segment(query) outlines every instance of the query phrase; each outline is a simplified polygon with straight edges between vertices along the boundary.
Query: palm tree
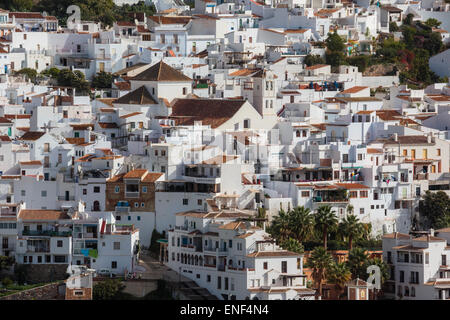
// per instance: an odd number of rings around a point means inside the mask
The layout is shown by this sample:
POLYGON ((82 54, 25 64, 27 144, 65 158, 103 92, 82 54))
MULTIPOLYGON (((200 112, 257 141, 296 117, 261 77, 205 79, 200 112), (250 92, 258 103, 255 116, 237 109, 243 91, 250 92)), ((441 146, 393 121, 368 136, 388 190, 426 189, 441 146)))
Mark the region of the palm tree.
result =
POLYGON ((336 262, 331 265, 331 266, 327 271, 326 275, 327 279, 327 282, 335 284, 338 290, 340 296, 344 288, 346 283, 350 280, 352 275, 346 263, 340 263, 336 262))
POLYGON ((304 252, 304 248, 303 246, 297 239, 293 238, 287 238, 289 239, 285 240, 281 243, 281 247, 286 250, 301 254, 305 253, 304 252))
POLYGON ((327 242, 328 232, 336 227, 338 220, 335 214, 335 211, 332 211, 331 207, 329 205, 326 205, 319 207, 315 216, 315 224, 319 231, 321 231, 323 235, 323 241, 325 250, 327 247, 327 242))
POLYGON ((302 206, 298 206, 293 209, 289 214, 290 218, 290 224, 291 230, 297 240, 302 243, 308 239, 311 235, 313 230, 313 217, 309 208, 306 208, 302 206))
POLYGON ((277 239, 281 242, 288 239, 291 233, 290 229, 290 225, 289 216, 284 210, 280 210, 278 216, 275 216, 270 227, 268 231, 273 237, 277 239))
POLYGON ((364 249, 357 247, 356 247, 349 251, 348 261, 347 259, 347 264, 352 274, 353 278, 363 278, 367 275, 365 266, 369 258, 364 249))
POLYGON ((326 272, 330 267, 333 263, 332 256, 327 252, 325 248, 321 247, 316 247, 311 253, 311 255, 308 260, 308 266, 313 269, 313 278, 314 278, 319 290, 319 295, 323 294, 322 293, 322 282, 325 277, 326 272))
POLYGON ((352 245, 353 239, 358 237, 362 235, 364 233, 364 229, 363 225, 356 216, 352 214, 343 219, 339 226, 340 231, 342 235, 348 237, 349 245, 349 250, 353 249, 352 248, 352 245))

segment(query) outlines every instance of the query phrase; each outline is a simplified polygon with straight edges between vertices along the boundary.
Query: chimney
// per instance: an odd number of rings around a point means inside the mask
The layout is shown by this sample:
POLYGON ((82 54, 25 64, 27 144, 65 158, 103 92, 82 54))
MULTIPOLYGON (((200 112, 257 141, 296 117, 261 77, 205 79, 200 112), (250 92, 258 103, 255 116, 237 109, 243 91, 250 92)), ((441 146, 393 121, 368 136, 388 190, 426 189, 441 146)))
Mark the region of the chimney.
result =
POLYGON ((394 133, 393 138, 394 136, 394 141, 396 141, 397 143, 398 139, 398 133, 394 133))
POLYGON ((435 236, 435 231, 432 227, 429 232, 430 236, 433 237, 435 236))
POLYGON ((431 143, 432 141, 432 132, 429 132, 427 136, 427 143, 431 143))

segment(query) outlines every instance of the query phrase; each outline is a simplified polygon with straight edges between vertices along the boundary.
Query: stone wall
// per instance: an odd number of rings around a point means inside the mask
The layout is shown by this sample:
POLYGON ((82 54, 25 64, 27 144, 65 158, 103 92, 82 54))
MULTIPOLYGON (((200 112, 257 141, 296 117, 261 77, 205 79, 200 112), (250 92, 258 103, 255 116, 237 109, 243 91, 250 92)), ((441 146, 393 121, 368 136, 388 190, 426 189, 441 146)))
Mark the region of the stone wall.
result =
POLYGON ((17 293, 0 298, 0 300, 58 300, 65 298, 59 294, 59 287, 66 285, 62 282, 57 282, 27 290, 22 291, 17 293))
POLYGON ((51 282, 59 280, 65 280, 68 276, 66 273, 68 265, 66 264, 31 264, 27 265, 21 265, 26 271, 26 282, 31 284, 36 283, 51 282))

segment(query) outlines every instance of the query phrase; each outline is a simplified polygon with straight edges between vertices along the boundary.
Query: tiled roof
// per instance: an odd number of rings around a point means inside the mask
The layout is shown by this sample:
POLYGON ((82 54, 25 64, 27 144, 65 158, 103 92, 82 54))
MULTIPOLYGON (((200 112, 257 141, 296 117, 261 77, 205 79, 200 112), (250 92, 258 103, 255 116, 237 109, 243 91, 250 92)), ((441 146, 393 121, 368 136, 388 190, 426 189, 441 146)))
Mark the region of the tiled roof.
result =
POLYGON ((294 252, 288 251, 283 251, 279 250, 281 251, 260 251, 251 253, 246 256, 249 257, 275 257, 294 256, 300 256, 300 254, 294 252))
POLYGON ((44 135, 45 135, 45 132, 33 131, 28 131, 22 136, 18 139, 21 140, 34 141, 39 139, 40 138, 44 135))
POLYGON ((148 18, 156 23, 161 24, 182 24, 184 25, 188 23, 191 19, 191 17, 173 16, 149 16, 148 18))
POLYGON ((102 122, 98 122, 98 124, 101 128, 106 129, 114 129, 118 128, 118 127, 117 123, 112 123, 102 122))
POLYGON ((114 101, 114 104, 135 104, 139 105, 152 104, 158 104, 158 103, 152 96, 148 91, 148 89, 144 86, 142 86, 130 92, 114 101))
POLYGON ((176 99, 172 106, 172 112, 171 117, 179 117, 176 121, 177 125, 193 125, 195 121, 202 121, 202 125, 209 125, 213 128, 217 128, 234 116, 246 101, 242 100, 207 99, 176 99))
POLYGON ((84 138, 83 138, 77 137, 79 138, 65 138, 68 143, 77 145, 82 144, 85 142, 84 138))
POLYGON ((0 123, 9 123, 7 124, 13 123, 11 121, 4 117, 0 117, 0 123))
POLYGON ((134 170, 129 172, 124 175, 123 178, 128 179, 126 178, 134 179, 141 178, 146 174, 149 172, 145 169, 136 169, 134 170))
POLYGON ((18 218, 22 220, 53 220, 70 219, 70 217, 64 212, 56 210, 32 210, 24 209, 26 210, 21 210, 19 213, 18 218))
POLYGON ((5 142, 9 142, 12 140, 8 137, 10 136, 2 135, 0 137, 0 141, 5 142))
POLYGON ((21 161, 19 162, 21 166, 34 166, 39 165, 39 166, 43 164, 41 163, 43 162, 36 160, 32 161, 21 161))
POLYGON ((231 156, 223 155, 221 156, 217 156, 207 160, 203 161, 202 164, 207 164, 211 165, 222 164, 232 160, 234 160, 238 157, 236 156, 231 156))
POLYGON ((193 80, 188 77, 181 72, 171 67, 162 61, 160 61, 131 79, 137 81, 164 81, 185 82, 189 82, 193 80))
POLYGON ((132 112, 134 113, 130 113, 125 115, 120 116, 120 118, 124 119, 138 115, 142 114, 142 112, 132 112))
POLYGON ((308 70, 313 70, 325 67, 327 67, 330 65, 322 64, 319 64, 315 65, 309 66, 304 69, 308 70))
POLYGON ((369 87, 363 86, 356 86, 349 88, 341 92, 341 93, 345 94, 350 93, 356 93, 368 88, 369 87))

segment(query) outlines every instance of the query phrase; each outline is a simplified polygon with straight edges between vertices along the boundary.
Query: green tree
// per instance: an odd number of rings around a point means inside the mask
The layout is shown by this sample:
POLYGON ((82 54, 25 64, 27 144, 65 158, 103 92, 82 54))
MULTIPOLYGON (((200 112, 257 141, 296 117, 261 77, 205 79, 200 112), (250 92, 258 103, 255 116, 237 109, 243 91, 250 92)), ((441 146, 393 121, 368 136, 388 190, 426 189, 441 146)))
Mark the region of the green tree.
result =
POLYGON ((37 75, 37 71, 35 69, 29 68, 24 68, 20 70, 15 73, 20 74, 26 75, 27 78, 30 79, 31 82, 34 82, 36 79, 37 75))
POLYGON ((328 33, 328 36, 325 42, 327 49, 332 52, 344 52, 345 48, 345 43, 343 39, 338 35, 336 31, 333 33, 328 33))
POLYGON ((120 280, 116 279, 107 279, 107 280, 96 283, 93 287, 93 300, 115 300, 120 294, 123 291, 124 287, 120 280))
POLYGON ((111 73, 106 73, 108 72, 101 71, 94 76, 92 82, 92 87, 99 89, 107 88, 111 88, 113 81, 113 77, 111 73))
POLYGON ((426 191, 425 195, 423 195, 422 199, 419 203, 419 213, 422 219, 422 224, 424 228, 432 228, 436 229, 450 227, 450 198, 445 192, 441 191, 434 193, 426 191))
POLYGON ((439 27, 442 23, 442 22, 434 18, 430 18, 425 21, 425 23, 426 25, 433 28, 433 27, 435 28, 439 28, 439 27))
POLYGON ((4 0, 5 2, 3 5, 6 10, 13 11, 25 12, 30 11, 33 5, 33 1, 31 0, 4 0))
POLYGON ((75 88, 77 93, 82 94, 88 94, 90 88, 89 83, 85 80, 85 76, 84 75, 81 71, 77 70, 73 72, 71 70, 67 69, 61 69, 57 77, 58 85, 61 86, 66 86, 75 88))
POLYGON ((326 250, 327 244, 328 232, 334 230, 337 225, 338 220, 334 212, 329 205, 324 205, 319 207, 314 217, 315 221, 315 225, 319 232, 322 232, 323 240, 323 246, 326 250))
POLYGON ((14 257, 2 256, 0 256, 0 272, 9 268, 13 265, 15 261, 14 262, 14 257))
POLYGON ((312 275, 318 288, 319 294, 320 296, 322 293, 322 283, 325 278, 328 269, 332 267, 333 261, 332 256, 327 252, 325 248, 321 247, 317 247, 311 252, 311 256, 308 259, 307 266, 313 269, 312 275))
POLYGON ((355 215, 351 214, 352 215, 347 215, 347 217, 343 219, 341 223, 339 225, 339 230, 342 235, 348 238, 349 250, 353 249, 352 248, 353 240, 358 238, 359 237, 364 233, 364 229, 363 225, 355 215))
POLYGON ((50 77, 54 79, 57 79, 59 75, 60 71, 58 68, 54 67, 47 69, 41 72, 42 75, 50 77))
POLYGON ((312 214, 309 208, 306 208, 302 206, 299 206, 290 211, 288 216, 290 229, 293 235, 299 242, 303 242, 307 240, 311 235, 313 231, 314 223, 314 219, 312 214))
POLYGON ((310 54, 305 57, 304 62, 307 66, 310 66, 320 64, 325 64, 325 60, 321 57, 318 55, 312 55, 310 54))
POLYGON ((273 237, 277 239, 280 243, 289 238, 291 234, 291 229, 289 215, 284 210, 280 210, 278 216, 275 216, 268 231, 273 237))
POLYGON ((410 14, 407 15, 403 21, 403 24, 407 25, 411 25, 414 17, 414 15, 410 13, 410 14))
POLYGON ((326 276, 327 282, 335 285, 337 289, 340 294, 342 293, 345 287, 345 284, 350 280, 352 275, 349 268, 345 262, 341 263, 335 262, 334 261, 328 269, 327 268, 326 276))
POLYGON ((304 253, 304 248, 302 244, 296 239, 292 238, 288 238, 288 239, 283 241, 280 245, 283 249, 297 253, 302 254, 304 253))
POLYGON ((400 29, 396 23, 397 22, 390 22, 389 25, 389 32, 396 32, 400 30, 400 29))
POLYGON ((347 259, 347 265, 349 269, 352 274, 353 278, 359 278, 364 279, 367 275, 366 270, 366 266, 368 259, 368 255, 367 255, 365 250, 361 248, 356 247, 349 251, 348 261, 347 259))

